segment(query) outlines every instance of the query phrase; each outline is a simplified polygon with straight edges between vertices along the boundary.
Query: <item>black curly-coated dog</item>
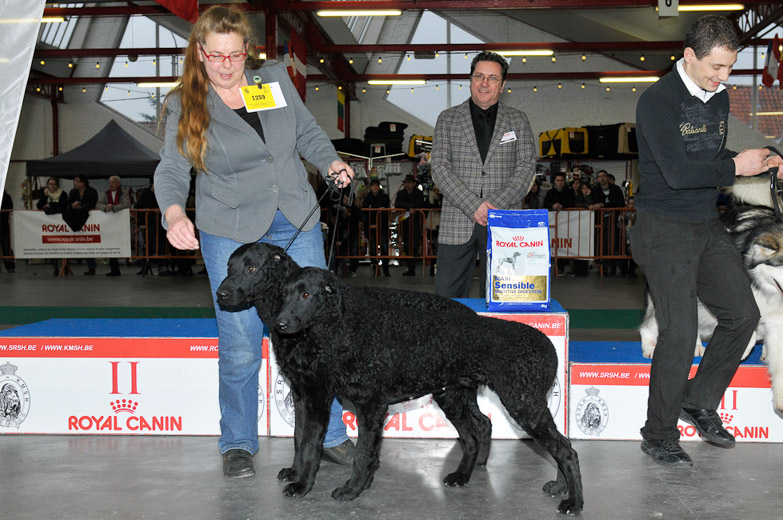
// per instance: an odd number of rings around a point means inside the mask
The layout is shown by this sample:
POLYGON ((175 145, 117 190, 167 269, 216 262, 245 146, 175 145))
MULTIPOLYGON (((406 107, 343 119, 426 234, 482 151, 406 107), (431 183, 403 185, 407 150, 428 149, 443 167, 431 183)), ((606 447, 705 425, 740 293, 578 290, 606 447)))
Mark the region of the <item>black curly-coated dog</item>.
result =
MULTIPOLYGON (((303 396, 307 396, 310 389, 307 367, 315 359, 320 359, 328 366, 328 361, 318 343, 311 340, 307 331, 296 334, 279 335, 272 325, 282 303, 283 287, 288 276, 300 268, 282 248, 267 244, 258 243, 240 246, 230 257, 228 265, 228 275, 216 292, 218 303, 226 310, 239 310, 254 306, 261 320, 270 326, 271 345, 281 372, 289 381, 294 400, 295 430, 295 454, 293 467, 281 469, 277 478, 284 481, 298 482, 297 476, 307 473, 300 442, 302 437, 303 425, 308 419, 309 407, 303 406, 303 396)), ((414 310, 445 311, 455 315, 476 316, 471 309, 452 300, 434 295, 394 289, 383 290, 369 287, 356 287, 357 291, 370 303, 362 312, 367 317, 386 312, 401 305, 414 310)), ((491 422, 479 409, 474 395, 472 400, 467 404, 471 425, 471 439, 463 442, 478 443, 478 464, 485 464, 489 453, 491 438, 491 422)), ((305 489, 294 485, 285 487, 284 493, 289 496, 306 494, 311 487, 305 489)), ((311 448, 319 452, 307 454, 319 461, 321 444, 311 448)), ((440 404, 445 398, 441 392, 435 392, 434 399, 440 404)))
POLYGON ((482 440, 474 410, 478 385, 486 385, 496 392, 511 417, 551 454, 558 466, 557 480, 546 483, 543 490, 551 494, 567 493, 568 497, 559 503, 558 512, 576 514, 584 507, 578 455, 569 442, 557 429, 547 405, 547 394, 556 377, 557 355, 551 342, 542 332, 523 324, 463 313, 433 312, 398 306, 376 316, 370 324, 361 318, 376 301, 368 300, 364 294, 325 270, 306 268, 292 273, 284 288, 284 300, 275 324, 279 335, 309 333, 308 350, 292 354, 298 361, 302 405, 306 410, 301 439, 302 466, 296 481, 289 485, 287 493, 307 493, 312 487, 318 467, 320 448, 326 429, 331 399, 336 395, 351 401, 356 408, 359 437, 350 480, 331 494, 337 500, 352 500, 369 487, 379 463, 379 452, 385 414, 389 404, 435 392, 439 397, 438 403, 459 433, 464 452, 457 470, 444 478, 447 485, 461 486, 467 483, 478 459, 482 440))

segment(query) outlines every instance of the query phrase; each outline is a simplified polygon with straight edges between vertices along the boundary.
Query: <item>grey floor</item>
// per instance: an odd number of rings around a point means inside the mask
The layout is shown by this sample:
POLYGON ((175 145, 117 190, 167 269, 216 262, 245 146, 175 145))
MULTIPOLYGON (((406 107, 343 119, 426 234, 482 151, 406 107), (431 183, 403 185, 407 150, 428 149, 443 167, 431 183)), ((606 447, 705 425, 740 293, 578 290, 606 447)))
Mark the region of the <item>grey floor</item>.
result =
MULTIPOLYGON (((305 498, 285 498, 275 474, 292 460, 293 448, 291 439, 263 438, 255 459, 256 477, 236 481, 223 478, 215 437, 177 437, 2 435, 0 439, 0 519, 284 519, 555 519, 558 499, 543 494, 541 486, 556 475, 552 461, 531 441, 494 441, 487 469, 477 469, 466 488, 445 488, 440 480, 456 467, 462 450, 451 440, 385 440, 373 486, 353 502, 339 503, 330 498, 331 491, 349 479, 350 468, 323 462, 313 491, 305 498)), ((778 444, 742 444, 727 450, 696 442, 683 443, 695 462, 691 469, 669 469, 652 464, 640 450, 638 442, 574 441, 581 463, 586 507, 580 518, 601 520, 622 519, 779 519, 783 514, 783 452, 778 444)), ((12 327, 21 316, 67 307, 90 309, 112 307, 119 309, 177 307, 197 309, 211 307, 206 277, 136 277, 139 267, 123 266, 121 278, 105 278, 106 266, 99 266, 98 277, 84 277, 82 266, 75 266, 73 278, 55 279, 48 265, 27 265, 20 261, 15 274, 0 273, 0 328, 12 327)), ((644 278, 598 278, 593 271, 588 278, 561 277, 552 281, 553 297, 575 315, 584 310, 639 310, 643 305, 644 278)), ((597 314, 604 323, 591 323, 571 328, 571 340, 638 341, 638 336, 629 327, 617 328, 608 314, 597 314)), ((365 265, 352 283, 432 290, 432 277, 405 278, 396 267, 391 278, 373 278, 365 265)))

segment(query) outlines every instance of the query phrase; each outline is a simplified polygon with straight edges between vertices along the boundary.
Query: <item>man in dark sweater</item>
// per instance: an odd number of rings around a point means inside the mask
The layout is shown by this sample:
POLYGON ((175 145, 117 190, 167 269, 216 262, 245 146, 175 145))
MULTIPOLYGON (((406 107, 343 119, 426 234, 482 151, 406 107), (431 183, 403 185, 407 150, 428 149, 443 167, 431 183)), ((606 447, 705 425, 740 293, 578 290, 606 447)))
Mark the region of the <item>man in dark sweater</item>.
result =
MULTIPOLYGON (((613 211, 597 211, 596 220, 600 227, 596 232, 596 248, 599 256, 612 255, 619 255, 621 235, 619 232, 618 223, 619 212, 613 211)), ((591 192, 592 203, 588 208, 592 210, 601 210, 605 208, 625 208, 625 198, 621 189, 610 181, 609 173, 605 170, 599 170, 596 175, 596 183, 591 192)), ((603 276, 615 276, 619 261, 615 259, 602 259, 604 267, 603 276)))
POLYGON ((693 461, 679 445, 678 418, 693 425, 706 441, 729 448, 736 440, 724 427, 716 410, 760 318, 742 260, 718 218, 716 207, 719 186, 732 185, 736 175, 755 176, 783 162, 762 149, 746 150, 738 154, 725 149, 728 126, 729 98, 724 85, 736 60, 739 44, 733 24, 723 17, 711 15, 700 18, 689 28, 684 41, 684 54, 675 69, 645 91, 637 104, 637 138, 639 146, 640 187, 635 199, 637 218, 631 237, 633 257, 646 274, 660 330, 651 369, 647 416, 642 432, 642 451, 658 463, 675 466, 691 466, 693 461), (715 315, 719 321, 694 378, 688 380, 697 336, 697 296, 715 315))
POLYGON ((549 210, 556 211, 567 208, 574 207, 574 192, 567 186, 566 177, 564 173, 559 172, 554 174, 553 179, 553 186, 547 193, 544 200, 544 207, 549 210))

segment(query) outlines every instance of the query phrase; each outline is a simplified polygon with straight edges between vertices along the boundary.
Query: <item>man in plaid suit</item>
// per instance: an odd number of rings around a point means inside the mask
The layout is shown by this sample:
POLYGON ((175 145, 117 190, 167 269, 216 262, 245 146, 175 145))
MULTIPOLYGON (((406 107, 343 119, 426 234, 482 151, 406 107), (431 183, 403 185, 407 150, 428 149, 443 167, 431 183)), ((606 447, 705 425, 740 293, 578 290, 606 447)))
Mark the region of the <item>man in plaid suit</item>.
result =
POLYGON ((522 112, 499 102, 500 95, 505 86, 508 64, 501 55, 484 51, 474 58, 471 65, 470 98, 460 105, 447 109, 439 115, 434 133, 431 163, 433 179, 443 194, 443 202, 438 243, 438 268, 435 284, 435 292, 446 297, 468 297, 477 254, 480 261, 480 297, 485 298, 486 286, 487 210, 519 208, 534 179, 535 173, 535 148, 534 137, 526 115, 522 112))

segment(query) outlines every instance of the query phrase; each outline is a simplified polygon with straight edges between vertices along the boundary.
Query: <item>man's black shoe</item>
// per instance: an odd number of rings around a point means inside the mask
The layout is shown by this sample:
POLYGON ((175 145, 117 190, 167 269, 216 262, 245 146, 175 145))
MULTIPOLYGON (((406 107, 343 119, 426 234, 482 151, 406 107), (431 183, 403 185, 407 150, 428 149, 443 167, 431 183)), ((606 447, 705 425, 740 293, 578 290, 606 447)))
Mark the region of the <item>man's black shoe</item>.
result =
POLYGON ((733 446, 735 443, 735 439, 723 426, 722 420, 715 410, 711 410, 695 408, 688 408, 682 407, 679 418, 684 421, 694 426, 701 436, 708 441, 721 446, 733 446))
POLYGON ((683 450, 676 439, 663 439, 661 440, 643 440, 641 446, 641 450, 652 458, 657 463, 669 466, 676 467, 693 466, 692 461, 688 454, 683 450))
POLYGON ((252 458, 252 456, 248 451, 241 449, 229 449, 223 456, 223 471, 225 476, 232 478, 239 478, 250 477, 255 475, 252 458))

